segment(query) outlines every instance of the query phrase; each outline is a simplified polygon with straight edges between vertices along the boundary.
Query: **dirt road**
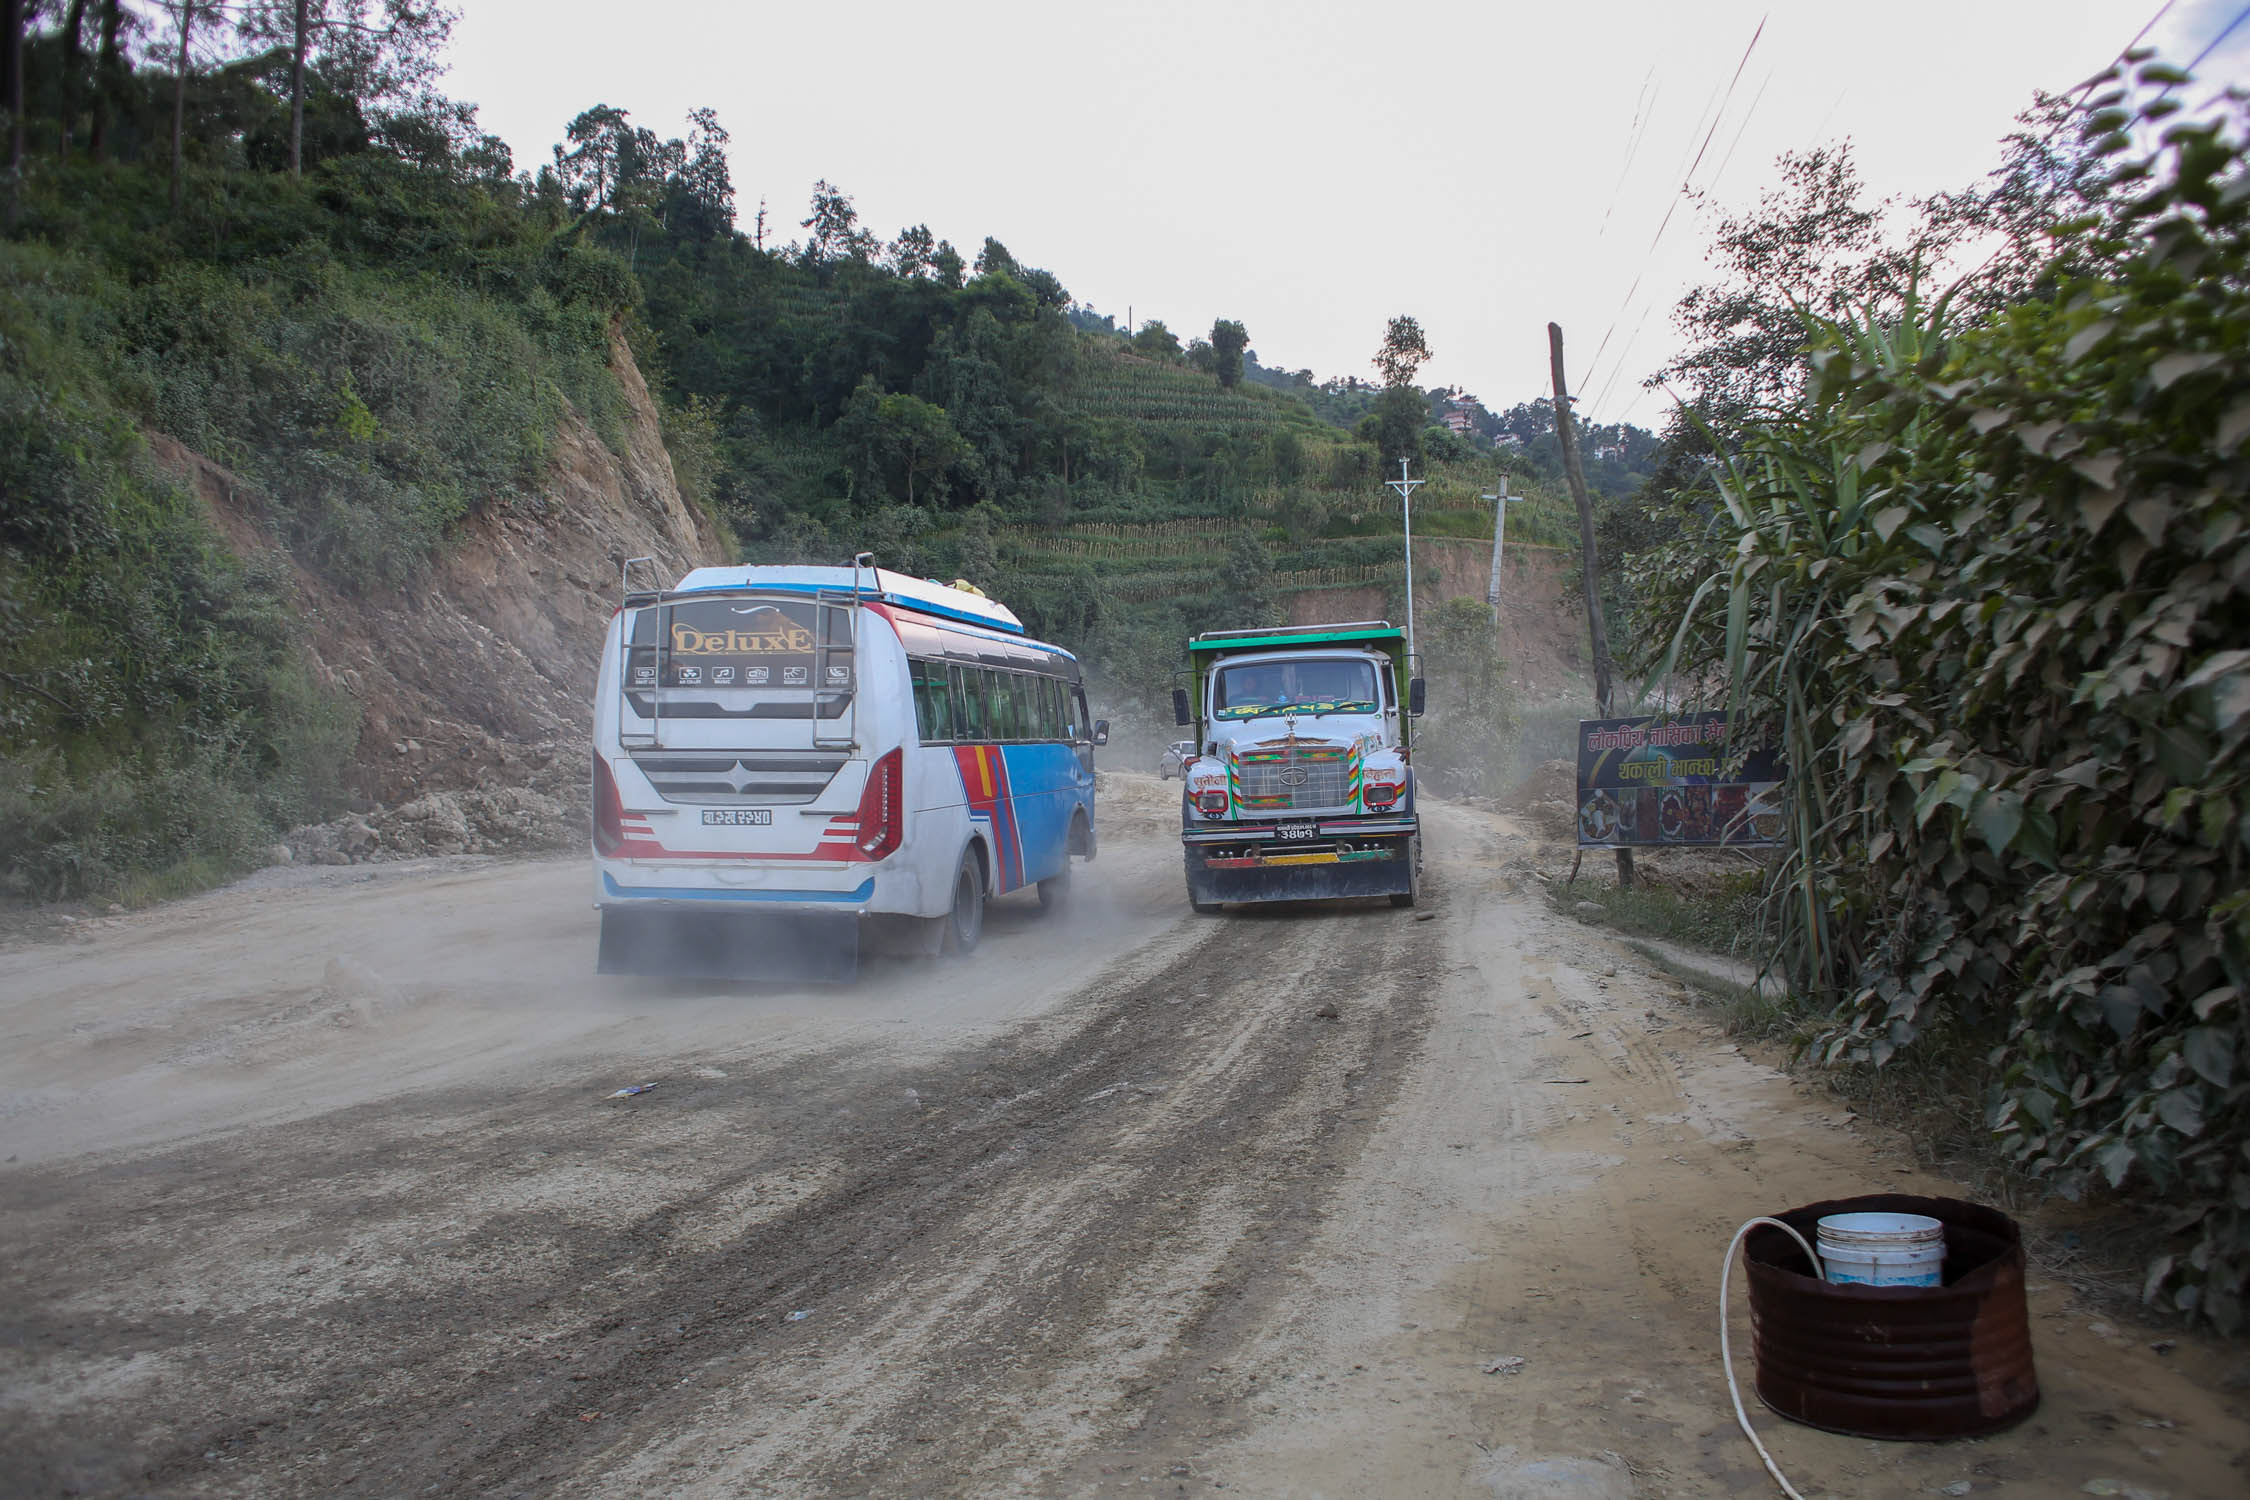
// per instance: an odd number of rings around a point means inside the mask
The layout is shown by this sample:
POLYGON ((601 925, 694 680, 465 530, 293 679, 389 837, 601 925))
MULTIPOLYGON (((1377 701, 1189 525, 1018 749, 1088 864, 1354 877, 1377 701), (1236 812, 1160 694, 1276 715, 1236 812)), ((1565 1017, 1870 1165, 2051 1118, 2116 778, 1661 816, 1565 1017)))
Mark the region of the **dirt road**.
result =
MULTIPOLYGON (((875 966, 848 990, 764 991, 595 979, 586 874, 580 861, 288 874, 0 953, 0 1493, 31 1495, 1073 1495, 1720 1496, 1768 1491, 1716 1372, 1717 1256, 1742 1218, 1860 1189, 1950 1190, 1723 1040, 1670 979, 1516 889, 1523 838, 1504 818, 1434 809, 1427 921, 1380 904, 1187 915, 1162 786, 1114 777, 1102 850, 1065 915, 1000 902, 973 957, 875 966)), ((2100 1319, 2033 1267, 2042 1411, 2016 1432, 1976 1443, 1892 1446, 1831 1437, 1758 1416, 1778 1457, 1807 1495, 2065 1494, 2098 1477, 2173 1497, 2240 1494, 2250 1437, 2221 1352, 2100 1319)))

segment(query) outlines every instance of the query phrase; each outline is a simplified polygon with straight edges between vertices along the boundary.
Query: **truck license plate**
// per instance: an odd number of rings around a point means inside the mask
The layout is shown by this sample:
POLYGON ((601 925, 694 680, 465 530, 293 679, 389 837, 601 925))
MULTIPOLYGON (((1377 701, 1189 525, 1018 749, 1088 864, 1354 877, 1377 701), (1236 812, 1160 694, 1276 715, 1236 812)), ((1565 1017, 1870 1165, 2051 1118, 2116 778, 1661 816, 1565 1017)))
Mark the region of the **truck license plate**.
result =
POLYGON ((772 822, 772 810, 761 809, 705 809, 702 813, 702 823, 707 826, 715 825, 732 826, 770 826, 772 822))
POLYGON ((1309 819, 1301 821, 1282 822, 1276 825, 1276 837, 1282 841, 1302 841, 1314 839, 1318 833, 1317 824, 1309 819))

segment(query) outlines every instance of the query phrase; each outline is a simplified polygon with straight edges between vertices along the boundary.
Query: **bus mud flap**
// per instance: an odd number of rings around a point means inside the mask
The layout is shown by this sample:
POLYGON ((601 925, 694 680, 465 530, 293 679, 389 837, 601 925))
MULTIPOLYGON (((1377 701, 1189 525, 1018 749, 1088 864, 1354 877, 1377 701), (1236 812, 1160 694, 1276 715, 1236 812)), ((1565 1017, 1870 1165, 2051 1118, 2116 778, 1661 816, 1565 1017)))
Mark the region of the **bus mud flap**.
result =
POLYGON ((620 911, 604 910, 596 972, 604 974, 713 979, 753 983, 850 983, 858 973, 860 919, 856 913, 719 913, 676 911, 620 911))

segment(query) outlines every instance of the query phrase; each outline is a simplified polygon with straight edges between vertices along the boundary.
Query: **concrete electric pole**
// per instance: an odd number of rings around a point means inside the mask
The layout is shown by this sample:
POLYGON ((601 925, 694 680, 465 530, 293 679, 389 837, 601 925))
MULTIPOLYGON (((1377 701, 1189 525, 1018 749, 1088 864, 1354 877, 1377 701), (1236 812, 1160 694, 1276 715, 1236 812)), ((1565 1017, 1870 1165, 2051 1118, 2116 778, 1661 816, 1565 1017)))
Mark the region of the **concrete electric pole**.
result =
POLYGON ((1496 513, 1495 531, 1487 599, 1495 629, 1500 624, 1500 600, 1506 511, 1509 505, 1522 502, 1527 497, 1510 495, 1508 491, 1508 480, 1503 476, 1498 491, 1482 494, 1480 498, 1493 502, 1496 513))
POLYGON ((1385 482, 1401 494, 1404 511, 1406 581, 1406 629, 1409 658, 1418 661, 1415 644, 1411 520, 1411 491, 1427 481, 1408 479, 1409 460, 1401 458, 1401 479, 1385 482))

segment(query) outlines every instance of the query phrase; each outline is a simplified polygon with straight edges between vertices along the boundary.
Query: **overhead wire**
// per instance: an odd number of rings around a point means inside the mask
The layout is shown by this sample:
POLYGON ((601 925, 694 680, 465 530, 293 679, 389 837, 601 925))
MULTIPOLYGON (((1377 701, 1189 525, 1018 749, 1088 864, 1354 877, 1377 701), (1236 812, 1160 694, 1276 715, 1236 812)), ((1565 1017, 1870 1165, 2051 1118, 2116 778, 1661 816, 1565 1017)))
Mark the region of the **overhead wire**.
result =
POLYGON ((2250 5, 2246 5, 2183 70, 2191 74, 2238 28, 2250 19, 2250 5))
POLYGON ((1638 147, 1652 118, 1657 95, 1651 92, 1650 85, 1655 81, 1660 94, 1660 83, 1655 76, 1656 71, 1653 65, 1646 76, 1635 104, 1635 113, 1625 158, 1597 233, 1597 240, 1603 236, 1623 185, 1637 156, 1638 147))
MULTIPOLYGON (((2164 0, 2139 28, 2133 36, 2102 71, 2104 73, 2125 59, 2164 19, 2177 4, 2177 0, 2164 0)), ((2219 47, 2236 30, 2250 19, 2250 5, 2246 5, 2197 55, 2184 71, 2191 73, 2219 47)), ((1614 384, 1617 375, 1622 369, 1633 343, 1637 340, 1640 327, 1645 327, 1646 318, 1645 313, 1642 322, 1636 329, 1634 335, 1621 350, 1617 367, 1612 370, 1599 395, 1593 403, 1589 403, 1589 413, 1603 401, 1614 384)), ((1722 176, 1751 115, 1755 113, 1758 99, 1754 99, 1736 134, 1735 143, 1731 143, 1711 181, 1713 185, 1722 176)), ((2081 100, 2095 87, 2103 73, 2097 73, 2072 91, 2077 100, 2081 100)), ((2067 114, 2057 120, 2040 143, 2042 150, 2049 143, 2067 121, 2067 114)), ((1629 305, 1633 292, 1629 289, 1626 303, 1621 305, 1619 312, 1621 318, 1625 307, 1629 305)), ((1832 105, 1828 116, 1824 117, 1823 128, 1828 117, 1832 117, 1836 106, 1832 105)), ((1753 36, 1751 47, 1755 48, 1757 37, 1753 36)), ((1657 239, 1661 238, 1663 225, 1660 225, 1657 239)), ((1638 286, 1640 277, 1636 276, 1634 287, 1638 286)), ((1840 93, 1838 99, 1839 105, 1844 95, 1840 93)), ((1656 243, 1652 239, 1651 254, 1656 243)), ((1743 61, 1747 61, 1748 53, 1747 49, 1743 61)), ((1613 329, 1617 320, 1613 317, 1612 324, 1613 329)), ((1759 28, 1761 32, 1764 24, 1762 20, 1759 28)), ((1736 73, 1739 78, 1740 69, 1739 65, 1736 73)), ((1762 99, 1763 87, 1758 98, 1762 99)), ((1670 217, 1669 212, 1666 217, 1667 224, 1670 217)), ((1605 333, 1604 345, 1608 338, 1605 333)))
MULTIPOLYGON (((1676 212, 1681 200, 1689 195, 1694 173, 1706 154, 1750 59, 1770 18, 1769 12, 1762 16, 1720 99, 1717 111, 1713 114, 1693 157, 1682 174, 1680 190, 1674 195, 1643 256, 1641 264, 1627 292, 1588 365, 1585 380, 1590 386, 1603 352, 1638 291, 1658 247, 1676 212)), ((1619 358, 1618 365, 1611 370, 1610 384, 1614 384, 1616 370, 1622 367, 1625 352, 1631 348, 1630 338, 1619 358)), ((1750 111, 1756 110, 1754 101, 1750 111)), ((1594 408, 1590 402, 1589 413, 1594 408)))
MULTIPOLYGON (((1685 137, 1688 141, 1693 141, 1699 131, 1703 130, 1707 123, 1715 125, 1718 118, 1716 111, 1721 108, 1722 90, 1720 85, 1714 84, 1706 100, 1685 137)), ((1610 322, 1597 346, 1594 356, 1588 363, 1589 376, 1599 360, 1628 304, 1632 293, 1629 288, 1626 302, 1622 303, 1610 322)), ((1684 147, 1680 169, 1683 174, 1688 160, 1684 147)), ((1633 285, 1638 286, 1638 272, 1633 285)), ((1644 251, 1644 270, 1646 262, 1644 251)))
POLYGON ((1763 98, 1766 90, 1775 75, 1775 71, 1770 68, 1746 111, 1730 144, 1711 178, 1705 183, 1705 192, 1713 191, 1724 174, 1763 98))

